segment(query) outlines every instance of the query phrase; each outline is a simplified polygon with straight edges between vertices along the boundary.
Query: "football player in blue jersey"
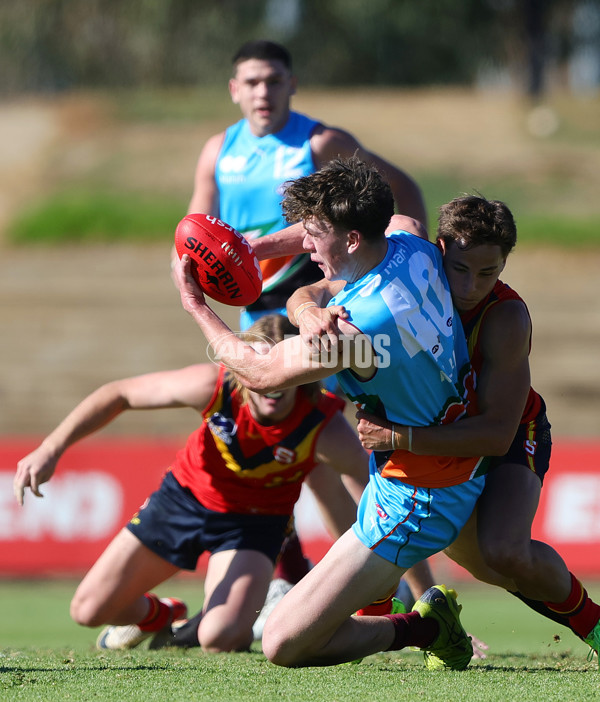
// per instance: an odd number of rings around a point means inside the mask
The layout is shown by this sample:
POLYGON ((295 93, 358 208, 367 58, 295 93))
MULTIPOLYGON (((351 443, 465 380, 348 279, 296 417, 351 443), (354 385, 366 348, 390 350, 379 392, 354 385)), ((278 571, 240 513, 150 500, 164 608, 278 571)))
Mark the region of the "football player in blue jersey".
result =
MULTIPOLYGON (((240 47, 233 57, 233 74, 228 84, 233 102, 239 106, 242 118, 225 130, 209 138, 201 151, 196 168, 193 192, 187 213, 204 213, 219 217, 253 241, 259 255, 260 239, 285 227, 287 223, 281 208, 283 182, 314 172, 334 157, 356 155, 378 168, 390 184, 397 210, 426 224, 425 206, 420 188, 408 174, 364 147, 351 133, 291 110, 291 100, 297 89, 297 79, 294 73, 290 54, 284 46, 268 40, 252 40, 240 47)), ((285 257, 266 258, 260 254, 263 277, 262 294, 256 302, 241 310, 240 329, 246 329, 262 315, 274 312, 284 314, 287 299, 297 288, 322 278, 322 273, 307 253, 300 249, 299 253, 285 257)), ((297 537, 292 535, 287 541, 275 574, 274 587, 268 598, 269 607, 280 589, 298 580, 309 566, 297 537)), ((314 492, 321 495, 322 505, 331 504, 331 496, 327 494, 328 477, 320 469, 308 480, 314 492)), ((339 392, 337 382, 324 383, 330 391, 339 392)))
MULTIPOLYGON (((184 309, 190 314, 220 358, 250 390, 267 394, 274 385, 284 387, 336 375, 345 394, 359 405, 399 424, 420 426, 449 423, 468 413, 474 392, 465 337, 453 306, 439 251, 432 243, 408 233, 384 234, 395 209, 391 188, 377 169, 355 157, 333 160, 316 172, 287 183, 283 205, 287 220, 302 224, 303 246, 328 280, 339 286, 331 304, 344 305, 350 316, 341 323, 344 337, 329 354, 313 355, 299 337, 286 339, 261 356, 238 339, 213 311, 192 276, 189 257, 184 255, 174 271, 184 309)), ((393 587, 408 568, 451 544, 470 515, 484 485, 485 459, 415 455, 406 449, 371 453, 369 482, 360 503, 356 522, 275 608, 265 624, 262 649, 271 661, 282 666, 331 665, 353 660, 380 651, 416 646, 424 650, 428 668, 465 669, 473 654, 471 642, 460 623, 456 594, 442 585, 429 588, 411 613, 356 617, 352 614, 393 587)))
MULTIPOLYGON (((280 230, 287 224, 281 208, 283 182, 314 172, 334 157, 355 155, 379 168, 391 186, 397 210, 426 224, 426 214, 421 190, 409 175, 377 155, 365 149, 352 134, 291 110, 291 98, 296 93, 297 79, 293 72, 291 56, 285 47, 271 41, 257 40, 245 43, 233 56, 233 75, 229 82, 229 89, 233 102, 239 106, 243 119, 207 140, 197 162, 193 194, 187 212, 215 215, 252 239, 280 230)), ((321 273, 305 252, 298 255, 261 261, 263 276, 263 291, 260 299, 243 311, 241 321, 243 330, 258 317, 269 312, 285 313, 286 298, 298 287, 321 278, 321 273)))
MULTIPOLYGON (((437 242, 444 255, 444 265, 456 309, 460 314, 478 384, 478 416, 445 427, 401 427, 364 412, 357 413, 359 437, 368 450, 387 451, 394 445, 421 454, 439 453, 465 455, 484 453, 493 456, 479 505, 457 539, 445 552, 479 580, 505 589, 539 613, 571 629, 597 653, 600 649, 600 606, 589 597, 587 590, 552 547, 532 538, 531 530, 545 475, 550 465, 551 433, 543 398, 531 387, 529 359, 533 329, 528 310, 519 294, 499 279, 518 237, 512 211, 504 203, 473 195, 458 197, 440 208, 437 242)), ((288 301, 288 311, 299 310, 301 334, 309 345, 318 344, 324 335, 331 344, 336 334, 335 316, 344 312, 333 307, 323 311, 316 306, 316 298, 326 299, 325 282, 316 290, 299 290, 288 301)), ((421 233, 407 217, 394 217, 388 230, 401 229, 421 233)))

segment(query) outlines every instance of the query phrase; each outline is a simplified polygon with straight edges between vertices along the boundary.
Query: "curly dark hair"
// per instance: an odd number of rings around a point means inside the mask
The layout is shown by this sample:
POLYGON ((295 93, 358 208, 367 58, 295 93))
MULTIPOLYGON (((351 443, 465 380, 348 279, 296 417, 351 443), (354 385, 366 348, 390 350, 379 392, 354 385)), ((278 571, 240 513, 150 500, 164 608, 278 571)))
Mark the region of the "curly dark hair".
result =
POLYGON ((355 155, 346 159, 334 159, 317 172, 286 183, 284 198, 282 205, 285 216, 290 223, 308 220, 314 218, 327 221, 335 227, 340 226, 347 230, 358 230, 369 242, 384 236, 384 232, 394 212, 394 199, 390 186, 375 167, 370 166, 355 155))
POLYGON ((498 245, 505 259, 513 249, 517 240, 517 234, 516 225, 512 214, 506 203, 496 200, 489 200, 479 195, 466 195, 455 199, 441 206, 437 234, 438 240, 443 240, 446 245, 453 243, 463 250, 484 244, 498 245))

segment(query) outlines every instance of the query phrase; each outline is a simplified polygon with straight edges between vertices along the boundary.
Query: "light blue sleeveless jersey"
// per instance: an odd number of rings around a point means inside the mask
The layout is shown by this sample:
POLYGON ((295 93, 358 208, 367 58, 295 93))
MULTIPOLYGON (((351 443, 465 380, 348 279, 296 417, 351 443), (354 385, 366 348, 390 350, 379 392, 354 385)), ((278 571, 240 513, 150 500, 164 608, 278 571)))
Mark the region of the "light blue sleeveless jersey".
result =
POLYGON ((313 173, 315 169, 310 146, 310 137, 318 122, 299 113, 291 112, 289 120, 281 131, 261 137, 252 134, 247 120, 243 119, 228 128, 216 165, 216 180, 220 195, 220 218, 251 238, 273 232, 288 225, 281 212, 282 193, 281 188, 283 182, 313 173))
POLYGON ((349 369, 337 374, 339 384, 352 401, 373 413, 405 426, 427 426, 451 421, 464 414, 465 376, 470 370, 467 347, 459 317, 454 311, 449 285, 443 270, 441 254, 435 245, 406 232, 394 232, 388 239, 388 250, 384 260, 364 277, 352 284, 348 284, 330 301, 329 305, 344 305, 351 316, 346 320, 369 336, 378 358, 378 368, 370 379, 361 381, 349 369))
MULTIPOLYGON (((224 141, 216 164, 215 177, 220 196, 219 217, 252 240, 289 226, 282 213, 282 186, 285 182, 313 173, 315 169, 309 139, 319 122, 296 112, 291 112, 287 123, 280 132, 259 137, 252 134, 246 119, 241 120, 226 130, 224 141)), ((247 307, 248 312, 264 313, 284 308, 288 297, 299 287, 319 280, 323 275, 306 253, 261 262, 263 277, 262 294, 258 301, 247 307)))

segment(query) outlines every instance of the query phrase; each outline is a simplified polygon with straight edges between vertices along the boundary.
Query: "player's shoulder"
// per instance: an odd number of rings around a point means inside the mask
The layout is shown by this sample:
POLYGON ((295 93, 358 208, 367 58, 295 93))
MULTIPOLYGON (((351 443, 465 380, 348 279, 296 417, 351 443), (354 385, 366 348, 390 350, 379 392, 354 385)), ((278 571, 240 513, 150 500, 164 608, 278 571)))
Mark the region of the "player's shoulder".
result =
POLYGON ((323 388, 320 391, 317 402, 317 406, 323 410, 327 414, 332 415, 338 412, 338 411, 343 412, 346 404, 344 400, 335 394, 323 388))
POLYGON ((357 139, 349 132, 340 128, 326 125, 322 123, 318 123, 313 130, 310 139, 311 149, 315 158, 318 162, 319 166, 328 161, 338 156, 347 157, 352 156, 361 146, 357 139))
POLYGON ((516 324, 523 324, 530 325, 530 320, 528 310, 524 301, 519 296, 511 297, 499 298, 496 304, 490 306, 489 310, 486 316, 486 324, 505 324, 509 323, 516 324))
POLYGON ((226 129, 214 134, 207 139, 203 148, 210 147, 220 146, 223 142, 227 133, 226 129))
POLYGON ((199 159, 199 163, 203 164, 210 163, 214 164, 220 152, 224 142, 226 134, 226 131, 222 131, 208 138, 204 144, 199 159))
POLYGON ((509 298, 490 306, 481 325, 480 330, 482 341, 492 342, 495 347, 504 347, 505 341, 516 348, 522 342, 529 341, 531 334, 531 321, 528 310, 524 302, 519 298, 509 298))
MULTIPOLYGON (((406 258, 414 253, 425 253, 438 267, 442 267, 442 257, 441 252, 438 246, 427 238, 427 232, 423 226, 414 231, 410 228, 405 229, 403 228, 392 231, 386 230, 386 236, 390 245, 396 248, 396 254, 402 258, 406 258)), ((416 220, 412 220, 414 223, 419 224, 416 220)), ((390 254, 394 256, 394 250, 390 254)))

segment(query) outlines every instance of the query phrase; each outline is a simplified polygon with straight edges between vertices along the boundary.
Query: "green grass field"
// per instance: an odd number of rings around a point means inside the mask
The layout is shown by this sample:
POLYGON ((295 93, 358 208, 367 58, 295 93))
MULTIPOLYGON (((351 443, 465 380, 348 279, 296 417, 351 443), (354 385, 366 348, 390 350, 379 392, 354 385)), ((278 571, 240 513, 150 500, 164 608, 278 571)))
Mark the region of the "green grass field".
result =
MULTIPOLYGON (((457 584, 466 628, 490 646, 486 660, 474 662, 466 672, 427 673, 420 654, 408 651, 374 655, 355 665, 287 670, 268 664, 257 644, 250 653, 206 655, 196 650, 101 652, 93 647, 97 632, 78 627, 69 618, 69 603, 77 582, 0 580, 0 700, 95 700, 103 702, 184 700, 329 702, 464 701, 574 702, 600 700, 600 672, 596 661, 587 662, 588 648, 568 631, 534 613, 504 592, 471 584, 457 584)), ((521 245, 600 247, 597 187, 598 168, 586 156, 598 154, 600 99, 584 103, 572 99, 554 105, 561 119, 559 131, 542 141, 524 133, 522 114, 528 108, 507 101, 506 117, 495 122, 494 111, 474 112, 487 103, 481 96, 445 95, 433 102, 427 92, 413 105, 410 94, 383 94, 375 105, 373 92, 304 92, 298 96, 297 108, 350 129, 371 148, 410 170, 424 190, 432 225, 439 205, 462 192, 477 189, 488 197, 505 199, 516 214, 521 245), (430 113, 436 118, 430 123, 422 118, 430 113)), ((108 98, 108 117, 101 117, 97 134, 90 130, 67 135, 53 147, 32 186, 33 193, 14 214, 7 230, 7 242, 21 245, 156 240, 169 236, 188 203, 195 160, 204 139, 238 116, 224 89, 214 92, 151 94, 129 92, 108 98)), ((202 602, 201 583, 186 577, 157 590, 185 599, 193 612, 202 602)), ((599 582, 588 589, 600 601, 599 582)))
MULTIPOLYGON (((427 673, 418 652, 386 653, 368 657, 359 665, 344 665, 327 668, 281 669, 267 662, 257 644, 250 653, 205 655, 196 650, 149 651, 142 647, 128 652, 100 652, 93 648, 97 632, 79 627, 69 619, 68 604, 77 582, 51 581, 3 581, 0 586, 3 615, 0 624, 0 700, 100 700, 104 701, 201 700, 280 700, 319 702, 413 700, 453 702, 464 700, 530 702, 600 700, 600 673, 596 661, 587 662, 588 648, 565 629, 538 616, 506 593, 471 583, 457 585, 466 628, 490 646, 486 660, 474 661, 468 671, 427 673)), ((201 581, 183 577, 159 588, 157 592, 184 597, 193 612, 202 602, 201 581)), ((600 596, 600 583, 588 588, 597 600, 600 596)))

